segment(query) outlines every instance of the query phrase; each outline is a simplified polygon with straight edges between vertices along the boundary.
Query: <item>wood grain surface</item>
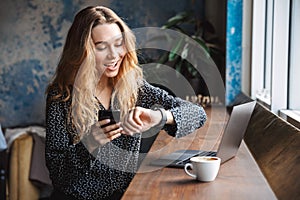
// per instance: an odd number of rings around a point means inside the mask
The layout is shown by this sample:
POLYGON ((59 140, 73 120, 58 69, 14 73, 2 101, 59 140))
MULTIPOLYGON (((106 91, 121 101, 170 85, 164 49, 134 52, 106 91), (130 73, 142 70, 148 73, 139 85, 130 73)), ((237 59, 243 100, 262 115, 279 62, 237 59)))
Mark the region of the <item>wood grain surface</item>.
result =
POLYGON ((150 151, 143 162, 138 172, 129 186, 122 199, 125 200, 137 200, 141 199, 145 200, 172 199, 183 199, 192 200, 207 199, 211 200, 216 199, 276 199, 274 194, 247 147, 243 141, 236 157, 221 165, 220 171, 214 182, 198 182, 186 174, 183 169, 171 168, 164 168, 153 166, 149 164, 152 160, 175 150, 184 149, 192 149, 217 150, 220 140, 222 134, 228 119, 228 115, 225 108, 219 107, 216 108, 205 108, 209 119, 204 126, 196 131, 182 138, 174 138, 169 136, 163 131, 160 132, 150 151))

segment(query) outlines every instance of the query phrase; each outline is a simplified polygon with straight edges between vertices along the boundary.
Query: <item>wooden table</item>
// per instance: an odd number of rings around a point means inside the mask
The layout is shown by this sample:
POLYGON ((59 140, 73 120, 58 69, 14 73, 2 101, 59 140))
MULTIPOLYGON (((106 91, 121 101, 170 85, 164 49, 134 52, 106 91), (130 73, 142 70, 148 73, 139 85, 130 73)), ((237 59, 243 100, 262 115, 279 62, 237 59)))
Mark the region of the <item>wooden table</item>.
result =
POLYGON ((144 200, 151 199, 155 200, 160 199, 183 199, 192 200, 207 199, 211 200, 216 199, 256 199, 277 199, 260 170, 244 142, 243 141, 236 157, 222 164, 218 175, 215 181, 206 183, 197 181, 185 174, 184 169, 168 168, 164 168, 153 166, 149 164, 152 160, 175 150, 184 149, 195 149, 216 150, 219 144, 220 139, 226 124, 228 116, 225 108, 221 108, 206 109, 208 120, 204 126, 193 133, 182 138, 177 139, 169 136, 163 131, 160 132, 156 140, 142 164, 138 172, 129 186, 122 199, 127 200, 143 199, 144 200))

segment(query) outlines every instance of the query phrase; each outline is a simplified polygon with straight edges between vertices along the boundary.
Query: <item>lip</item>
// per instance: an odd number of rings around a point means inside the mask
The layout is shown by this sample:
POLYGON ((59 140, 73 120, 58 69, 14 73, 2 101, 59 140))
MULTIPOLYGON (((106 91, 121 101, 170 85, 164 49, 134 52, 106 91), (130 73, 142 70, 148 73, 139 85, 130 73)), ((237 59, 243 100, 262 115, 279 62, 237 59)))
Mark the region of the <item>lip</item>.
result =
POLYGON ((119 61, 120 60, 116 61, 104 64, 104 66, 107 68, 105 69, 111 70, 115 70, 117 68, 119 61))
POLYGON ((119 61, 116 61, 112 62, 104 64, 104 65, 110 67, 108 66, 113 66, 117 64, 118 62, 119 61))

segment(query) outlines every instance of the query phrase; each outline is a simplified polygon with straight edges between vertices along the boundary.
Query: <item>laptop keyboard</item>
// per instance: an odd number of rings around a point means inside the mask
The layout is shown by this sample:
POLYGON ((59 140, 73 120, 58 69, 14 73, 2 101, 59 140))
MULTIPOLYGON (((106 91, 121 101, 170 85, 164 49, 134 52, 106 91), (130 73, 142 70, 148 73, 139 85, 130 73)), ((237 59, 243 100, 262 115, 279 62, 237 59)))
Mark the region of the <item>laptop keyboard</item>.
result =
POLYGON ((177 151, 172 153, 155 160, 151 162, 152 165, 161 166, 165 166, 179 168, 183 168, 185 164, 189 162, 191 157, 200 156, 216 156, 217 152, 213 151, 208 151, 190 150, 179 150, 177 151))
MULTIPOLYGON (((203 152, 198 152, 200 153, 194 156, 216 156, 216 153, 218 152, 212 151, 201 151, 203 152)), ((181 161, 176 162, 176 165, 184 165, 189 162, 190 162, 190 157, 186 159, 181 161)))

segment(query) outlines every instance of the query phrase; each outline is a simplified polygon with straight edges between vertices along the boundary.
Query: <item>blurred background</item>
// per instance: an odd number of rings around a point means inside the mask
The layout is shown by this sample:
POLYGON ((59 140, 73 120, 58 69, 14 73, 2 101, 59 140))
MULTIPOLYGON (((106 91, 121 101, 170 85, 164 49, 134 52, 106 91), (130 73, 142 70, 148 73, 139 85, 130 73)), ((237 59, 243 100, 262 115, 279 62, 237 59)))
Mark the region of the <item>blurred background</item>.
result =
MULTIPOLYGON (((201 44, 210 52, 211 52, 224 80, 225 74, 225 62, 226 18, 227 1, 223 0, 211 0, 207 1, 203 0, 154 0, 150 1, 142 0, 128 0, 124 1, 110 0, 34 0, 0 0, 0 40, 1 44, 0 65, 0 123, 4 128, 9 127, 33 125, 43 125, 45 121, 45 89, 55 70, 61 52, 63 47, 67 32, 76 13, 81 9, 89 5, 103 5, 111 8, 128 24, 130 28, 151 27, 165 27, 181 31, 190 36, 196 36, 201 44)), ((153 57, 143 54, 141 58, 141 63, 154 62, 160 62, 161 57, 153 57)), ((194 77, 187 75, 188 80, 194 77)), ((199 90, 197 93, 208 92, 199 90)))

